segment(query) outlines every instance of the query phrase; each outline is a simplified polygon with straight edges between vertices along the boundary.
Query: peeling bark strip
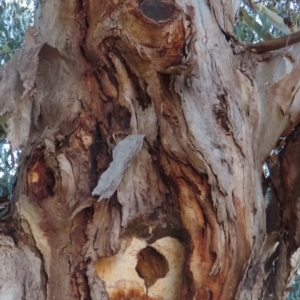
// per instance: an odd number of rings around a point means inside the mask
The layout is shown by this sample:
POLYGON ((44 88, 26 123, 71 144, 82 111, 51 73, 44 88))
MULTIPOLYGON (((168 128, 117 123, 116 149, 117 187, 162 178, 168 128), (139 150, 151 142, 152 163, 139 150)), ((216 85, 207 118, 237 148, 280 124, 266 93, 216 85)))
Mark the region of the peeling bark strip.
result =
POLYGON ((283 300, 299 262, 298 189, 298 168, 293 163, 298 160, 297 128, 286 140, 288 146, 275 160, 274 153, 268 162, 272 170, 271 177, 263 180, 268 193, 262 190, 262 165, 282 134, 288 135, 299 122, 299 46, 287 52, 276 52, 261 56, 248 51, 236 55, 223 32, 232 32, 239 1, 157 0, 65 0, 40 1, 35 24, 26 34, 25 43, 28 47, 21 51, 1 70, 0 91, 0 111, 9 127, 8 137, 15 147, 23 146, 19 176, 14 193, 16 208, 12 217, 0 220, 0 257, 6 268, 0 268, 0 298, 6 300, 6 293, 13 299, 87 299, 224 300, 266 299, 271 293, 276 300, 283 300), (98 203, 93 195, 100 196, 98 203))
POLYGON ((30 118, 32 102, 28 93, 32 89, 36 74, 38 62, 38 55, 43 45, 40 46, 30 49, 21 50, 15 57, 15 58, 8 63, 1 72, 0 76, 1 80, 1 87, 0 92, 1 94, 0 113, 8 124, 9 136, 8 136, 14 148, 16 148, 26 144, 30 126, 30 118), (17 124, 17 119, 22 124, 17 124), (21 62, 26 62, 26 66, 21 62), (13 118, 12 122, 9 117, 13 118))
MULTIPOLYGON (((44 43, 37 46, 23 49, 18 52, 11 61, 8 62, 3 68, 0 73, 0 92, 1 96, 0 101, 0 115, 6 120, 8 127, 8 137, 14 149, 22 147, 26 145, 31 123, 32 106, 35 101, 34 95, 36 91, 34 87, 34 83, 38 74, 38 68, 40 57, 42 54, 48 57, 52 55, 57 60, 61 58, 56 50, 46 43, 44 43)), ((34 115, 34 119, 38 119, 38 115, 34 115)), ((39 104, 35 102, 34 106, 39 106, 39 104)))
POLYGON ((92 192, 93 196, 97 195, 100 196, 98 201, 103 199, 107 199, 111 197, 118 187, 122 179, 122 177, 132 159, 136 156, 141 149, 143 142, 144 135, 130 135, 120 142, 117 145, 113 151, 113 160, 108 169, 102 174, 97 186, 92 192))

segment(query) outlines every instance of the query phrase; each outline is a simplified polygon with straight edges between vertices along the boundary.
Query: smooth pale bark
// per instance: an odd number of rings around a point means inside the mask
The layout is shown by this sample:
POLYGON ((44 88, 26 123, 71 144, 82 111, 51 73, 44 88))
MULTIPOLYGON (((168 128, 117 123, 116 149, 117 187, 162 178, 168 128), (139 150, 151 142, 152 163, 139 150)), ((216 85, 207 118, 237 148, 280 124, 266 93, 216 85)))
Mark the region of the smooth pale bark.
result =
MULTIPOLYGON (((27 31, 24 48, 2 69, 0 85, 0 114, 6 114, 10 131, 8 137, 14 147, 23 147, 18 181, 14 193, 14 210, 1 224, 1 260, 12 267, 0 271, 0 299, 170 299, 266 299, 271 292, 278 299, 283 299, 298 264, 298 244, 290 245, 289 240, 299 235, 294 225, 295 215, 282 221, 278 216, 272 223, 269 215, 280 216, 282 206, 267 206, 262 187, 262 166, 283 132, 288 135, 299 121, 299 51, 298 47, 262 56, 247 51, 236 53, 227 33, 232 33, 235 15, 240 1, 216 1, 182 0, 175 3, 147 0, 143 2, 110 0, 66 1, 40 1, 36 16, 36 24, 27 31), (285 229, 289 221, 295 232, 287 238, 285 229), (4 283, 10 286, 9 295, 4 283)), ((279 187, 285 182, 278 176, 279 187)))

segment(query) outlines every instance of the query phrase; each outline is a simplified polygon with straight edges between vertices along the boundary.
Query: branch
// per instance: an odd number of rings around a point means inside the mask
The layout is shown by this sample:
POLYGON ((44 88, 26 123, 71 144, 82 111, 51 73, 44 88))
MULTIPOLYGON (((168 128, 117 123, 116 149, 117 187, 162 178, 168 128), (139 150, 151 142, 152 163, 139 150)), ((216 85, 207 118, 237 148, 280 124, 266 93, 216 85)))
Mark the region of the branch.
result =
POLYGON ((3 56, 10 53, 16 52, 22 49, 20 48, 16 49, 6 51, 0 52, 0 56, 3 56))
POLYGON ((299 31, 292 34, 282 37, 267 41, 261 42, 254 44, 247 44, 246 47, 251 51, 257 53, 265 53, 271 51, 277 50, 285 47, 293 45, 300 42, 300 31, 299 31))

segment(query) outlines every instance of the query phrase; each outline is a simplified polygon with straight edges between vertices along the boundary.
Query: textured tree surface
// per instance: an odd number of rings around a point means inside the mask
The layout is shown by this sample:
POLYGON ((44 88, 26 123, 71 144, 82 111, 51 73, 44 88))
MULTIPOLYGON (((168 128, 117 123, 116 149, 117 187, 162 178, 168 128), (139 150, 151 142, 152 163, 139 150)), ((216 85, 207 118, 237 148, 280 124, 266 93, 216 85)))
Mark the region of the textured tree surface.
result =
POLYGON ((150 300, 285 299, 300 259, 299 205, 300 193, 300 134, 297 129, 300 113, 300 83, 299 46, 259 55, 232 40, 233 25, 240 1, 164 0, 62 0, 40 1, 36 14, 35 26, 28 29, 23 48, 0 72, 0 114, 6 116, 9 129, 8 138, 14 148, 23 148, 19 174, 10 211, 1 221, 0 256, 0 299, 83 299, 104 300, 146 299, 150 300), (266 160, 272 175, 264 180, 261 167, 266 160), (273 148, 283 149, 279 155, 268 156, 273 148))

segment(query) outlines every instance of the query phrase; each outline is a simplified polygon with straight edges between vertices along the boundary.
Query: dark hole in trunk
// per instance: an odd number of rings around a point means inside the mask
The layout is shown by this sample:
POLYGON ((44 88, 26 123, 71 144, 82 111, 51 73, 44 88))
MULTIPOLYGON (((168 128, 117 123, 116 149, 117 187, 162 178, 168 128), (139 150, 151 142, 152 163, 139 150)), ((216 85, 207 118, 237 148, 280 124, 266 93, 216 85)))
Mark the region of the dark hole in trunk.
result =
POLYGON ((158 0, 144 0, 139 6, 139 8, 145 16, 157 22, 161 21, 165 21, 171 18, 172 15, 174 10, 174 6, 170 3, 158 0))

